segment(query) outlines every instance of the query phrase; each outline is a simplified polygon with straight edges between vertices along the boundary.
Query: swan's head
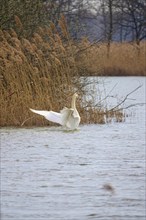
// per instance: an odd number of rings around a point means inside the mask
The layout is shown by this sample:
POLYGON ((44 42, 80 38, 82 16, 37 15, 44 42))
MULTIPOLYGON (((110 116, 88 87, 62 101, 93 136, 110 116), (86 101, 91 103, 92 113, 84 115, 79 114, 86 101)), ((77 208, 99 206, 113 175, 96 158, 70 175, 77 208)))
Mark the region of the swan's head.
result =
POLYGON ((78 97, 78 94, 76 93, 74 93, 73 97, 76 98, 78 97))

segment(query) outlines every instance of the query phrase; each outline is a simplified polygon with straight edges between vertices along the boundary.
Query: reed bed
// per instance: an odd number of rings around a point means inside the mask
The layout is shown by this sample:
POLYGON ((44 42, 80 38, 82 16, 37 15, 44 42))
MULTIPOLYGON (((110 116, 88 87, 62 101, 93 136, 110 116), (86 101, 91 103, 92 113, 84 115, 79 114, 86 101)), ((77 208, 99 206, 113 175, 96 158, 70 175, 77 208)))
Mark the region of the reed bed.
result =
MULTIPOLYGON (((104 58, 104 74, 110 76, 146 76, 146 43, 144 40, 139 46, 135 43, 120 43, 122 44, 116 43, 112 43, 110 50, 110 54, 109 58, 105 57, 104 58)), ((105 54, 106 52, 106 48, 104 48, 105 54)))
POLYGON ((49 124, 45 120, 37 119, 37 117, 27 120, 31 115, 28 108, 45 109, 52 109, 57 111, 67 104, 73 92, 77 90, 73 76, 77 75, 76 69, 73 58, 73 47, 70 40, 68 38, 68 33, 66 32, 62 21, 60 21, 60 27, 62 24, 62 40, 60 37, 52 22, 50 28, 39 28, 37 33, 34 33, 34 37, 30 40, 22 38, 18 38, 17 33, 13 30, 5 31, 1 31, 0 35, 1 39, 0 46, 0 59, 1 87, 1 126, 12 125, 21 125, 25 120, 27 125, 31 125, 35 124, 40 125, 49 124))
POLYGON ((85 74, 88 73, 88 75, 92 75, 107 76, 146 76, 146 41, 141 42, 139 46, 135 43, 115 43, 113 42, 110 47, 110 52, 108 57, 107 50, 107 43, 90 44, 87 40, 86 44, 87 50, 82 53, 79 60, 78 61, 78 65, 80 65, 82 69, 83 65, 84 66, 85 74))
MULTIPOLYGON (((89 101, 83 102, 83 98, 86 94, 86 85, 88 84, 85 77, 81 81, 81 76, 98 75, 104 75, 104 69, 105 71, 104 62, 107 66, 111 64, 111 59, 107 61, 105 57, 105 45, 93 45, 85 38, 80 42, 73 41, 69 35, 64 17, 62 17, 59 22, 60 28, 59 32, 51 22, 50 27, 39 28, 30 40, 19 36, 13 29, 0 31, 0 66, 1 108, 1 126, 19 126, 23 125, 28 126, 36 125, 38 126, 51 125, 51 123, 39 116, 32 114, 29 110, 29 108, 59 111, 61 109, 65 106, 69 107, 71 97, 74 92, 78 92, 80 97, 77 103, 77 106, 82 119, 82 123, 104 123, 109 122, 114 118, 117 122, 124 120, 124 115, 122 111, 116 110, 108 112, 108 109, 105 109, 101 106, 96 108, 94 101, 89 101)), ((116 50, 116 45, 112 46, 116 50)), ((88 92, 92 93, 92 88, 88 92)))

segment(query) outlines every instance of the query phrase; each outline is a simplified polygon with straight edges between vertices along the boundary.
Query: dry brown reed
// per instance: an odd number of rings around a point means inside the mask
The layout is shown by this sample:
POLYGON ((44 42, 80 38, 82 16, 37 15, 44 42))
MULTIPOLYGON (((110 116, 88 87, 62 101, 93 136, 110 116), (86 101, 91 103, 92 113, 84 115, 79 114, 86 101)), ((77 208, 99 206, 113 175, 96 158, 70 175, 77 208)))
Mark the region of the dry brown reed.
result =
MULTIPOLYGON (((21 125, 26 120, 25 125, 44 125, 50 123, 45 120, 37 116, 27 121, 32 115, 28 108, 42 109, 58 111, 66 105, 69 105, 71 95, 78 89, 74 82, 74 76, 78 77, 78 72, 74 62, 72 46, 67 38, 67 41, 62 40, 60 35, 53 24, 49 25, 51 27, 39 28, 37 33, 34 33, 33 38, 29 40, 24 38, 19 38, 14 30, 4 31, 0 30, 0 74, 1 80, 0 84, 1 88, 1 126, 12 125, 21 125)), ((65 26, 61 20, 60 22, 62 26, 62 33, 65 38, 65 26)), ((15 17, 17 25, 20 25, 19 19, 15 17)))
POLYGON ((109 57, 107 55, 107 45, 102 43, 98 43, 97 45, 92 45, 87 42, 86 47, 89 48, 80 55, 80 59, 78 60, 79 64, 80 65, 84 64, 85 75, 87 71, 90 75, 111 76, 146 76, 146 43, 144 40, 138 47, 136 43, 112 43, 111 45, 109 57))
MULTIPOLYGON (((59 21, 61 33, 57 31, 53 23, 51 23, 50 27, 38 28, 38 32, 34 33, 33 38, 31 39, 20 38, 13 29, 6 31, 0 30, 0 76, 1 98, 1 126, 19 126, 25 122, 25 125, 47 125, 51 123, 36 115, 34 116, 29 110, 29 108, 42 109, 58 111, 65 106, 70 106, 71 95, 76 91, 80 94, 81 98, 85 93, 84 88, 86 84, 80 82, 80 76, 89 75, 102 75, 104 62, 108 68, 115 59, 113 54, 108 63, 103 51, 106 50, 104 45, 91 45, 88 40, 84 38, 80 43, 74 42, 70 37, 67 31, 66 24, 63 16, 61 21, 59 21)), ((105 123, 109 121, 111 117, 115 117, 117 121, 123 120, 123 115, 119 112, 108 115, 104 109, 95 108, 88 102, 88 108, 85 108, 81 100, 77 104, 82 119, 82 123, 105 123)), ((115 52, 119 54, 118 46, 112 45, 115 52)), ((23 27, 20 23, 19 19, 16 17, 17 26, 23 27)), ((127 68, 130 68, 127 60, 126 62, 127 68)), ((142 64, 142 59, 138 62, 142 64)))

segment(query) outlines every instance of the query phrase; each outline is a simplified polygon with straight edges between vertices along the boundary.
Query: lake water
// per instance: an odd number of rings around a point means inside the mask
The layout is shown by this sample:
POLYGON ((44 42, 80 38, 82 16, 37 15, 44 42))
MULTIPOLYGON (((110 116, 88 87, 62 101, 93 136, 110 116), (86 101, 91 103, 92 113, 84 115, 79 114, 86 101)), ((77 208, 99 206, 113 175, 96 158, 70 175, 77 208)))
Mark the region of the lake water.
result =
MULTIPOLYGON (((146 152, 145 133, 146 129, 145 124, 145 106, 139 105, 126 110, 131 116, 127 117, 126 121, 121 123, 113 123, 101 125, 81 125, 79 131, 73 132, 64 132, 60 127, 22 128, 1 128, 1 220, 90 220, 94 219, 105 220, 144 220, 146 216, 145 207, 145 160, 146 152)), ((121 94, 124 96, 140 84, 144 85, 127 99, 125 104, 138 103, 145 103, 145 77, 130 77, 124 78, 110 77, 106 79, 108 92, 112 89, 114 85, 117 85, 111 93, 119 95, 122 99, 121 94)))

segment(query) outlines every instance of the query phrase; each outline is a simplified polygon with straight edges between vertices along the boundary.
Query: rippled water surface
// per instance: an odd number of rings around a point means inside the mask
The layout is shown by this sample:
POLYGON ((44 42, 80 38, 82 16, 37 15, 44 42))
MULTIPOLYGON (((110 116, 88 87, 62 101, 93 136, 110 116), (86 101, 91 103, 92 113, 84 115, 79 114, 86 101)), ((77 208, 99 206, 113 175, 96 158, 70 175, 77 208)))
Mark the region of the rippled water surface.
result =
MULTIPOLYGON (((137 106, 134 110, 134 116, 127 118, 126 122, 101 125, 88 125, 80 126, 80 130, 73 132, 65 132, 59 127, 27 128, 1 128, 1 219, 4 220, 61 220, 88 220, 92 219, 107 220, 144 220, 146 216, 145 209, 145 111, 145 106, 137 106)), ((144 102, 144 87, 135 96, 139 101, 144 102)), ((144 82, 145 78, 140 78, 140 81, 144 82)))

